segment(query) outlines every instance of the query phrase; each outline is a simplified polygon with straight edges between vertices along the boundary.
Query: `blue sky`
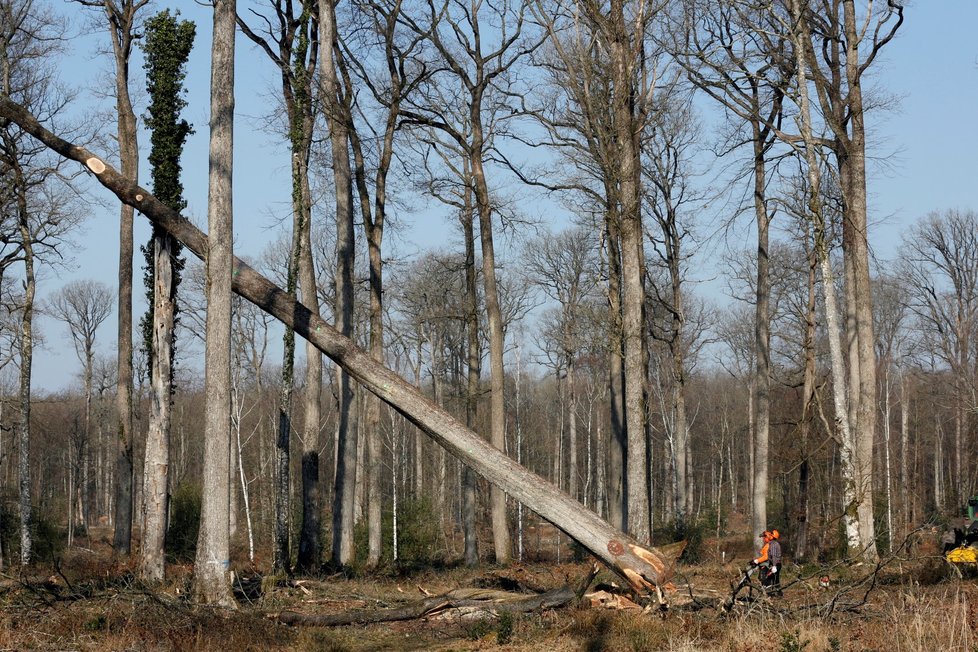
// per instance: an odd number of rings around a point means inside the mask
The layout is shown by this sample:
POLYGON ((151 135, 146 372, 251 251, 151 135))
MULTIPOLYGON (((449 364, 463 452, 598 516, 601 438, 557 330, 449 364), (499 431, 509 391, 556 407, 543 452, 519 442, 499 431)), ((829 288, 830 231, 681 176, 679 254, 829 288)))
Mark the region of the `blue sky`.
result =
MULTIPOLYGON (((978 43, 972 33, 978 22, 978 3, 971 0, 919 0, 906 10, 907 18, 898 38, 886 48, 871 83, 897 99, 894 108, 871 116, 874 143, 873 154, 889 160, 871 165, 869 184, 871 213, 876 221, 870 236, 877 257, 890 260, 897 252, 903 233, 915 220, 933 210, 978 207, 978 184, 975 179, 978 132, 974 117, 978 103, 978 43)), ((269 241, 277 237, 277 224, 288 212, 288 157, 276 134, 265 133, 261 117, 268 113, 276 77, 270 63, 241 35, 237 45, 234 202, 237 255, 258 256, 269 241)), ((185 17, 198 23, 198 33, 187 80, 189 106, 185 115, 197 128, 185 149, 184 163, 188 216, 200 225, 206 224, 207 126, 211 11, 195 2, 157 3, 157 7, 178 5, 185 17)), ((68 278, 93 278, 115 287, 117 256, 117 210, 93 204, 94 213, 76 239, 78 246, 66 272, 47 273, 39 290, 41 300, 68 278)), ((34 355, 35 387, 54 391, 72 383, 79 368, 63 326, 50 320, 41 321, 47 344, 34 355)), ((105 59, 96 56, 96 43, 105 38, 100 34, 73 40, 70 59, 62 69, 63 79, 81 90, 79 102, 82 107, 96 100, 88 89, 104 81, 105 59)), ((446 222, 439 210, 421 205, 416 213, 404 217, 399 249, 406 253, 445 244, 446 222)), ((115 316, 105 322, 100 333, 106 352, 115 339, 115 316)), ((137 246, 148 238, 149 231, 143 219, 138 221, 136 235, 137 246)), ((141 290, 137 287, 137 316, 143 309, 141 290)), ((149 140, 142 136, 140 144, 145 152, 149 140)), ((144 165, 141 172, 144 185, 147 177, 144 165)), ((95 190, 104 200, 106 191, 95 190)))

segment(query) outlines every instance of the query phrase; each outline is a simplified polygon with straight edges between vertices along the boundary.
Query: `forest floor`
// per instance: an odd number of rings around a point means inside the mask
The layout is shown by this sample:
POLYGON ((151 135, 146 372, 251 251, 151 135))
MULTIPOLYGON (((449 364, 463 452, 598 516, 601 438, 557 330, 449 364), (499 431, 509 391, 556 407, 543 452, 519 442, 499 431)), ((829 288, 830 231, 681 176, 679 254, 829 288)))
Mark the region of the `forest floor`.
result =
MULTIPOLYGON (((933 555, 893 561, 880 570, 867 566, 785 567, 783 598, 759 596, 755 600, 738 602, 727 614, 720 608, 744 562, 721 564, 717 559, 678 568, 668 610, 609 609, 580 603, 540 612, 496 616, 483 612, 467 615, 451 609, 426 618, 376 624, 333 627, 287 626, 275 619, 284 610, 316 615, 394 607, 459 588, 474 587, 530 593, 577 585, 590 569, 590 563, 538 563, 393 573, 357 578, 335 576, 291 582, 243 575, 247 589, 239 594, 239 609, 228 611, 195 606, 188 601, 190 565, 170 565, 167 584, 149 587, 135 580, 131 569, 112 561, 105 546, 75 547, 56 563, 42 564, 24 576, 8 570, 0 579, 0 650, 287 650, 539 650, 548 651, 756 650, 788 652, 835 650, 978 650, 978 579, 958 577, 933 555), (821 576, 828 576, 828 587, 818 585, 821 576)), ((590 589, 621 581, 603 569, 590 589)))

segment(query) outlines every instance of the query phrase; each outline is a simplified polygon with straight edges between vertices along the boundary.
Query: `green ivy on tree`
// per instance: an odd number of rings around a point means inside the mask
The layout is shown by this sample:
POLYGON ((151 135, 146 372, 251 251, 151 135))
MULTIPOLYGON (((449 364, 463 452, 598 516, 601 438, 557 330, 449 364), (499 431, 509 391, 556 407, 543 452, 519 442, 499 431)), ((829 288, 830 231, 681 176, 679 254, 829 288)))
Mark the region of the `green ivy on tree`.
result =
MULTIPOLYGON (((144 118, 151 133, 151 148, 149 156, 153 194, 162 202, 176 211, 182 211, 186 207, 181 180, 182 167, 180 161, 184 145, 194 128, 179 115, 188 103, 184 100, 186 67, 195 36, 195 23, 178 19, 179 11, 172 15, 168 9, 150 18, 145 24, 144 65, 150 102, 144 118)), ((146 260, 144 279, 149 309, 141 321, 144 345, 148 358, 147 371, 152 369, 153 348, 152 343, 155 276, 153 239, 163 238, 172 253, 173 276, 171 294, 175 298, 185 260, 181 255, 182 246, 170 236, 154 225, 150 242, 140 248, 146 260)))

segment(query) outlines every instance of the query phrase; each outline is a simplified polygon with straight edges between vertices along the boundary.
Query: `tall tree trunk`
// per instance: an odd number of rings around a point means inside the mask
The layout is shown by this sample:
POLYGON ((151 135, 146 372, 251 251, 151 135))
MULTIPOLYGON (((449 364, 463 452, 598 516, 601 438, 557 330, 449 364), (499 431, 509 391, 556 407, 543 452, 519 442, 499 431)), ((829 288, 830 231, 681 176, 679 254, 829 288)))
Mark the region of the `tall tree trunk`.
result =
POLYGON ((14 188, 17 198, 18 224, 20 234, 25 274, 24 283, 24 299, 20 338, 20 353, 19 388, 20 416, 17 427, 18 441, 19 497, 21 551, 20 556, 21 566, 27 566, 32 562, 33 548, 32 487, 30 466, 31 412, 31 391, 33 348, 33 315, 36 286, 34 265, 33 238, 30 227, 25 181, 19 164, 14 164, 14 188))
POLYGON ((758 121, 752 121, 754 157, 754 182, 753 195, 755 218, 757 225, 757 262, 755 296, 755 318, 754 341, 756 368, 753 386, 756 396, 753 402, 754 444, 753 452, 754 466, 751 518, 752 532, 756 536, 768 527, 767 520, 769 433, 770 411, 770 322, 769 219, 766 203, 766 183, 765 146, 760 135, 761 127, 758 121))
MULTIPOLYGON (((474 430, 476 425, 479 391, 479 378, 481 374, 481 353, 478 311, 478 298, 476 284, 475 251, 475 243, 473 222, 474 216, 471 205, 471 189, 467 188, 465 192, 465 207, 461 216, 465 245, 466 322, 467 352, 467 376, 465 412, 466 426, 474 430)), ((476 515, 477 500, 476 489, 477 479, 467 464, 462 467, 462 519, 464 543, 464 561, 467 566, 476 566, 479 561, 476 515)))
POLYGON ((627 512, 626 500, 627 480, 626 466, 627 452, 627 432, 624 414, 624 389, 623 340, 621 330, 622 309, 621 302, 621 269, 619 221, 617 212, 609 209, 605 216, 605 239, 607 250, 609 327, 611 331, 610 345, 608 350, 609 370, 609 400, 611 416, 611 426, 608 450, 608 491, 609 521, 622 531, 627 528, 626 516, 627 512))
POLYGON ((876 431, 877 391, 875 349, 869 255, 866 185, 865 134, 865 119, 861 85, 862 69, 858 49, 860 31, 853 0, 843 0, 846 52, 846 65, 852 138, 848 153, 849 175, 843 175, 846 214, 844 222, 851 227, 843 231, 845 255, 852 259, 853 279, 853 295, 847 298, 855 318, 855 333, 858 344, 857 354, 859 371, 858 387, 849 388, 858 396, 858 423, 855 435, 856 482, 861 546, 866 557, 873 560, 878 556, 875 538, 873 500, 873 456, 876 431), (848 232, 849 237, 848 248, 845 241, 848 232))
POLYGON ((206 262, 207 298, 205 357, 205 397, 203 479, 200 526, 194 571, 195 595, 202 602, 230 607, 235 605, 230 589, 229 565, 230 417, 230 361, 233 221, 232 202, 232 172, 233 156, 235 0, 215 0, 214 7, 211 83, 210 152, 208 210, 209 245, 206 262))
MULTIPOLYGON (((483 128, 481 116, 482 97, 480 93, 473 93, 470 113, 472 136, 470 163, 478 213, 485 301, 489 327, 490 369, 490 440, 493 446, 504 452, 506 422, 505 403, 504 332, 497 283, 491 207, 488 188, 483 167, 483 128)), ((493 486, 490 491, 491 514, 495 559, 497 563, 507 563, 511 557, 511 542, 506 505, 506 496, 499 487, 493 486)))
POLYGON ((628 532, 640 542, 648 543, 650 539, 649 478, 647 452, 645 390, 645 330, 642 318, 645 292, 642 274, 644 268, 643 233, 640 206, 640 171, 632 94, 628 91, 632 86, 630 50, 622 0, 612 0, 609 20, 613 26, 613 41, 610 46, 615 94, 613 102, 618 153, 621 218, 622 275, 623 287, 622 328, 624 356, 624 412, 627 436, 627 516, 628 532))
MULTIPOLYGON (((359 133, 351 126, 350 132, 355 164, 355 177, 367 239, 369 264, 370 312, 370 334, 369 347, 372 355, 379 362, 384 362, 383 288, 383 262, 382 251, 386 214, 386 197, 387 174, 393 158, 393 142, 398 120, 401 85, 396 73, 391 72, 391 95, 374 186, 374 201, 372 207, 366 181, 366 167, 359 133)), ((368 567, 373 568, 379 563, 382 550, 382 496, 380 488, 382 439, 380 431, 381 403, 375 396, 369 394, 366 398, 366 420, 368 484, 368 567)), ((387 52, 389 68, 396 71, 391 33, 387 34, 387 52)), ((348 98, 353 92, 349 76, 345 74, 348 98)))
MULTIPOLYGON (((337 231, 336 250, 336 309, 337 327, 344 336, 351 337, 353 330, 353 271, 355 259, 354 231, 352 201, 352 181, 349 157, 348 120, 341 99, 337 65, 334 54, 337 43, 337 25, 334 5, 330 2, 320 3, 319 19, 321 75, 320 99, 323 104, 330 135, 334 181, 337 231)), ((354 560, 353 538, 356 478, 356 417, 354 407, 354 393, 349 376, 341 367, 337 367, 338 409, 337 460, 335 478, 333 512, 333 538, 332 561, 335 566, 349 566, 354 560)))
MULTIPOLYGON (((318 570, 321 560, 320 522, 321 502, 319 459, 323 362, 321 352, 306 341, 306 375, 304 405, 305 416, 303 434, 302 472, 302 519, 297 566, 308 573, 318 570)), ((299 265, 299 279, 302 295, 302 302, 316 315, 320 309, 312 251, 311 228, 311 190, 309 186, 308 161, 308 149, 300 172, 302 188, 302 243, 299 265)))
MULTIPOLYGON (((132 303, 133 269, 133 208, 123 202, 120 208, 118 283, 117 387, 116 396, 117 428, 119 445, 116 463, 113 548, 121 555, 129 555, 131 548, 134 479, 133 468, 133 326, 132 303)), ((121 173, 135 184, 138 180, 138 148, 136 120, 129 92, 129 60, 133 36, 133 23, 138 3, 125 3, 132 8, 111 30, 116 69, 117 136, 119 145, 121 173)))
POLYGON ((912 501, 911 497, 914 493, 909 484, 909 391, 908 387, 910 376, 905 372, 901 374, 900 383, 901 439, 900 478, 900 485, 903 489, 902 493, 903 513, 903 533, 908 534, 911 528, 912 518, 912 501))
POLYGON ((568 419, 568 491, 572 497, 581 500, 578 487, 578 462, 577 405, 575 387, 575 375, 574 352, 568 352, 567 385, 568 419))
POLYGON ((809 483, 810 466, 809 457, 809 438, 815 389, 816 373, 815 339, 816 333, 816 268, 818 263, 815 259, 814 250, 807 245, 809 259, 808 264, 807 305, 805 315, 805 333, 803 343, 804 366, 802 406, 799 427, 799 437, 801 444, 802 461, 799 467, 799 494, 795 554, 798 559, 802 560, 806 558, 808 541, 809 483))
POLYGON ((843 482, 844 519, 847 545, 852 552, 858 550, 862 540, 860 534, 860 521, 858 517, 858 478, 856 474, 856 449, 850 422, 847 383, 841 339, 840 313, 836 300, 834 276, 829 253, 829 244, 822 205, 820 169, 813 136, 806 67, 804 59, 804 43, 810 39, 807 23, 802 18, 801 0, 792 0, 791 7, 795 27, 792 32, 796 61, 796 71, 800 100, 798 123, 803 138, 809 188, 807 200, 809 215, 814 227, 814 250, 821 272, 831 363, 836 427, 840 437, 840 463, 843 482))

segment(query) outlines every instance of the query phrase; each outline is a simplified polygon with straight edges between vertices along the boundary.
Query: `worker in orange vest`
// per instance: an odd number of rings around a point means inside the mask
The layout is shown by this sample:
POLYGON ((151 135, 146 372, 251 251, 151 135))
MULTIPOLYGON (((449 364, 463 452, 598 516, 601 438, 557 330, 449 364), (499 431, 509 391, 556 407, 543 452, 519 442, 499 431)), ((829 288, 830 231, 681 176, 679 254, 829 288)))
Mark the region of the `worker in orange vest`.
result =
POLYGON ((782 565, 782 553, 779 532, 775 529, 763 531, 762 538, 763 544, 759 556, 751 561, 751 566, 760 566, 760 576, 761 582, 769 594, 778 596, 782 595, 780 584, 780 573, 782 565))

